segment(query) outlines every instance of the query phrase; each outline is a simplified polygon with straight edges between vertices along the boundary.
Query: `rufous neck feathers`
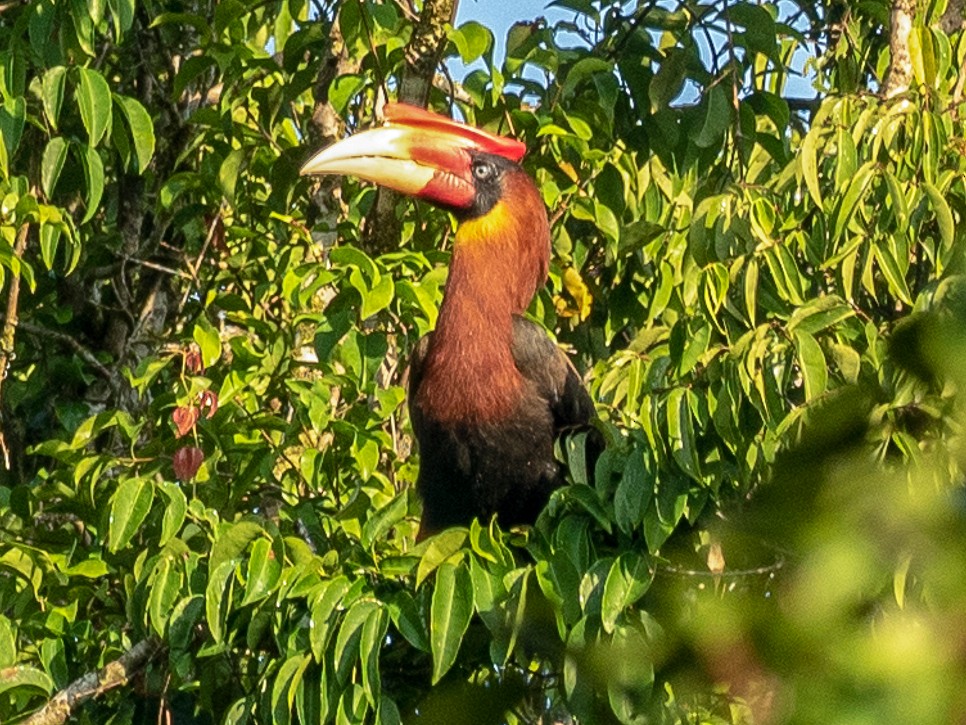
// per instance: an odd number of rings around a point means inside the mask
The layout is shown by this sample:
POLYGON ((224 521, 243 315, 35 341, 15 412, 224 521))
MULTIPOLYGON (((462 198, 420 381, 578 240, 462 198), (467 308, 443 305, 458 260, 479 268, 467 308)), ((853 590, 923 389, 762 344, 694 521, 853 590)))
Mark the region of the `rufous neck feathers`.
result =
POLYGON ((545 282, 549 265, 550 235, 546 211, 536 188, 522 170, 506 175, 502 198, 485 215, 465 221, 457 232, 445 295, 425 366, 417 402, 439 419, 472 422, 498 419, 510 414, 519 397, 522 380, 512 357, 513 316, 524 312, 538 289, 545 282))

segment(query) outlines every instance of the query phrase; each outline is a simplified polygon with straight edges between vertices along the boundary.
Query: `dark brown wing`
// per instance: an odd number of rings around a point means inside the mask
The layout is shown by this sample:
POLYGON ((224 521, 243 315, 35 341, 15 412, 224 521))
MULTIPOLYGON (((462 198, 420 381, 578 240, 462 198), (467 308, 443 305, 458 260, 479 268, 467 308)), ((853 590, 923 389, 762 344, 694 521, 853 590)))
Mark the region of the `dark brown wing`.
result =
POLYGON ((571 428, 577 428, 588 425, 595 417, 594 405, 574 366, 563 352, 538 325, 522 317, 514 317, 512 353, 518 368, 523 376, 534 383, 540 397, 545 400, 552 414, 558 433, 571 428))

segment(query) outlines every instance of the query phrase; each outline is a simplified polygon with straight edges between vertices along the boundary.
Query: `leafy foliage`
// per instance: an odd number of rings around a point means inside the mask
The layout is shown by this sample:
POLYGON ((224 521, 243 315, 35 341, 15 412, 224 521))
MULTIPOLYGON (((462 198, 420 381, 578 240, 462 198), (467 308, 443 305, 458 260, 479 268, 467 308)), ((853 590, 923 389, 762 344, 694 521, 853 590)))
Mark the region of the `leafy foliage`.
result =
MULTIPOLYGON (((921 9, 911 34, 914 90, 888 102, 874 95, 888 66, 888 3, 623 3, 557 0, 573 19, 513 25, 499 61, 490 29, 473 22, 449 30, 448 57, 473 65, 454 104, 468 121, 520 137, 553 221, 554 267, 530 312, 570 348, 598 400, 608 449, 590 472, 579 439, 561 453, 573 476, 530 531, 503 532, 495 522, 478 522, 416 544, 415 454, 408 431, 401 372, 416 340, 432 328, 443 291, 450 219, 403 200, 399 249, 379 255, 367 246, 376 192, 351 180, 312 185, 296 173, 307 150, 336 132, 366 126, 400 75, 414 16, 398 4, 351 0, 158 4, 29 0, 0 11, 0 266, 8 292, 0 486, 0 721, 24 716, 68 684, 153 635, 166 646, 129 691, 83 706, 84 722, 134 722, 167 709, 186 722, 525 722, 569 712, 581 722, 948 722, 961 708, 962 654, 943 632, 962 617, 966 589, 948 573, 962 570, 960 402, 964 276, 963 33, 941 30, 942 2, 921 9), (803 52, 818 98, 799 103, 788 90, 803 52)), ((454 105, 448 89, 435 89, 433 106, 454 105)))

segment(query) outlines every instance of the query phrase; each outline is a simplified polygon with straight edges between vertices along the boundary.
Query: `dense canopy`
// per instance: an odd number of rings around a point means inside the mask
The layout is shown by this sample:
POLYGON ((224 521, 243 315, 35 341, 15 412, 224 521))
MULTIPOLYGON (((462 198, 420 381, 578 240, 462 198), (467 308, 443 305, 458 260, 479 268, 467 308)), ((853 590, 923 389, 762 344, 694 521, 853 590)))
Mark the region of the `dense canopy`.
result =
POLYGON ((499 45, 480 22, 453 24, 455 0, 183 0, 179 2, 28 0, 0 4, 0 539, 0 722, 433 722, 950 723, 963 712, 966 543, 962 443, 966 305, 966 45, 962 0, 647 2, 554 1, 554 21, 521 17, 499 45), (404 402, 405 370, 418 339, 436 326, 455 221, 448 214, 351 179, 299 177, 300 164, 322 145, 379 122, 385 102, 398 97, 526 143, 524 163, 548 207, 553 236, 550 278, 527 312, 562 345, 588 384, 608 447, 589 471, 582 436, 558 450, 572 484, 558 490, 532 529, 479 521, 415 542, 421 506, 413 488, 419 463, 404 402))

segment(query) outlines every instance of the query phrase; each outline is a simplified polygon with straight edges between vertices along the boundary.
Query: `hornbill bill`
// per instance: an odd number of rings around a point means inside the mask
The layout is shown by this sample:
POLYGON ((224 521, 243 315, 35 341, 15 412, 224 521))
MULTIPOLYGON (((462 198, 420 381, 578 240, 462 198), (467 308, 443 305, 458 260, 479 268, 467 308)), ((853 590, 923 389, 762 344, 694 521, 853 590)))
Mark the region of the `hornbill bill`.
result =
POLYGON ((427 201, 451 212, 459 219, 448 277, 435 331, 420 340, 411 359, 408 395, 410 414, 421 458, 417 489, 424 503, 419 538, 453 525, 466 525, 476 516, 486 521, 495 513, 503 526, 533 523, 553 489, 565 483, 563 472, 553 453, 556 439, 567 431, 589 427, 595 408, 574 368, 542 328, 522 316, 539 287, 546 282, 550 255, 550 233, 547 212, 535 184, 518 164, 526 150, 524 143, 493 134, 416 107, 398 103, 385 106, 386 125, 359 133, 322 150, 302 166, 301 174, 349 174, 427 201))

